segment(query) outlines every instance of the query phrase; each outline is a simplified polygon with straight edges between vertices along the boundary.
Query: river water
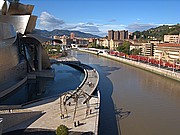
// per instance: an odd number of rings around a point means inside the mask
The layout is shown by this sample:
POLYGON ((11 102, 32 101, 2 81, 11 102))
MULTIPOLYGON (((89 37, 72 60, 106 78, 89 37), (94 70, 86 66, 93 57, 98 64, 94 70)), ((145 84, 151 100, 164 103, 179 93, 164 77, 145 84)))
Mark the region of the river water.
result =
POLYGON ((101 100, 99 128, 99 134, 102 135, 160 135, 180 135, 180 83, 176 81, 145 71, 140 69, 111 60, 91 54, 74 51, 70 54, 75 57, 82 62, 91 66, 95 68, 99 72, 100 76, 99 88, 101 96, 101 100))
POLYGON ((66 65, 60 64, 53 64, 52 67, 55 71, 55 77, 54 79, 46 78, 39 78, 36 80, 30 80, 14 91, 5 97, 1 99, 0 100, 0 105, 17 105, 29 102, 31 102, 38 99, 54 96, 60 94, 69 90, 73 90, 77 88, 84 78, 84 74, 78 70, 66 65))

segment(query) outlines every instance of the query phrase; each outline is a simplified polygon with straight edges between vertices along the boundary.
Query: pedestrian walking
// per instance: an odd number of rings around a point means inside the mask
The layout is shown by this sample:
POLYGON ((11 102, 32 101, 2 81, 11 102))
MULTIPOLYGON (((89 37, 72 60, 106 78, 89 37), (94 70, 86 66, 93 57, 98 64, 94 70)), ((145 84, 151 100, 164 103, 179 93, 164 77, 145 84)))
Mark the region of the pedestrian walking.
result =
POLYGON ((92 109, 90 109, 90 115, 92 113, 92 109))
POLYGON ((62 120, 62 113, 60 113, 60 117, 62 120))
POLYGON ((76 121, 74 121, 74 127, 76 127, 76 121))
POLYGON ((86 118, 88 115, 88 108, 86 111, 86 118))
POLYGON ((78 127, 80 124, 79 120, 77 123, 78 127))

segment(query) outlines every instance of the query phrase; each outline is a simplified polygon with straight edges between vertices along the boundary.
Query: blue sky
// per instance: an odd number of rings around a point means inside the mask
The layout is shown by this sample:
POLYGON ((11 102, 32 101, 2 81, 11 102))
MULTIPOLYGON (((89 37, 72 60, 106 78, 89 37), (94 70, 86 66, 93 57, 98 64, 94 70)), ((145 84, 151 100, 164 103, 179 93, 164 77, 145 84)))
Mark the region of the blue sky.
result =
POLYGON ((116 30, 120 30, 125 29, 130 31, 134 31, 138 30, 142 31, 150 28, 165 24, 175 24, 180 23, 180 1, 178 0, 119 0, 20 0, 21 3, 35 5, 34 9, 33 14, 38 16, 38 19, 36 27, 37 28, 49 30, 58 29, 77 30, 98 35, 103 36, 107 35, 107 31, 111 29, 116 30))

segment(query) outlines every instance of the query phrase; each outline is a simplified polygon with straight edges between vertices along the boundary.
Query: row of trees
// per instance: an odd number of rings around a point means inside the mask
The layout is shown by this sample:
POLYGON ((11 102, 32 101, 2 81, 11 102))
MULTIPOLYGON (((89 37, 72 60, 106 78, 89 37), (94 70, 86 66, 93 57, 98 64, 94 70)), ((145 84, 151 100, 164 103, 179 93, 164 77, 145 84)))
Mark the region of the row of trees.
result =
POLYGON ((90 48, 105 49, 109 49, 110 48, 98 45, 94 42, 92 43, 91 43, 87 46, 90 48))
POLYGON ((132 49, 130 52, 130 42, 126 41, 124 41, 123 44, 117 47, 117 51, 122 52, 129 55, 129 54, 138 55, 142 52, 141 51, 140 49, 132 49))
MULTIPOLYGON (((141 51, 140 49, 132 49, 130 52, 130 42, 126 41, 125 40, 121 46, 120 44, 117 48, 117 51, 122 52, 126 54, 131 54, 138 55, 142 52, 141 51)), ((91 42, 88 46, 89 48, 94 47, 92 48, 103 49, 110 49, 107 47, 96 45, 96 44, 94 41, 92 44, 91 42)))

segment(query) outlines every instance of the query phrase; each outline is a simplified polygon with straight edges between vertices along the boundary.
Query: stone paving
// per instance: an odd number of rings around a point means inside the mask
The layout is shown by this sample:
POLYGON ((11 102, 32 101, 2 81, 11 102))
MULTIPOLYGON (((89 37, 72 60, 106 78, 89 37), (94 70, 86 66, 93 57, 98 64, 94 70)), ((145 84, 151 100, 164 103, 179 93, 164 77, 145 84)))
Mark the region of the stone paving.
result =
MULTIPOLYGON (((71 98, 67 101, 65 105, 60 100, 64 99, 65 95, 65 94, 53 98, 44 100, 37 102, 25 105, 23 110, 36 111, 41 111, 45 113, 38 119, 30 124, 26 128, 32 129, 36 128, 56 130, 57 127, 62 124, 67 126, 68 127, 70 131, 77 132, 90 132, 94 134, 98 134, 99 111, 100 101, 100 96, 98 92, 98 96, 94 96, 91 94, 95 91, 99 81, 99 75, 95 69, 93 69, 87 65, 82 64, 78 62, 78 66, 83 67, 86 71, 87 79, 84 79, 85 82, 83 84, 81 88, 77 91, 75 90, 70 92, 72 94, 75 92, 78 96, 79 94, 78 102, 75 102, 75 98, 71 98), (86 103, 88 104, 83 104, 83 102, 87 100, 87 95, 90 95, 90 100, 86 103), (61 114, 65 114, 63 118, 61 118, 61 114), (66 111, 67 108, 67 114, 66 111), (75 110, 76 107, 76 112, 75 110), (76 127, 75 125, 76 122, 76 127)), ((70 58, 60 59, 63 61, 77 61, 75 58, 71 57, 70 58)), ((15 129, 21 129, 25 128, 26 123, 22 124, 21 124, 16 127, 13 128, 15 129)))
POLYGON ((96 130, 97 127, 96 122, 99 117, 99 102, 100 104, 99 98, 95 97, 92 97, 90 101, 90 106, 89 110, 91 109, 92 110, 91 115, 89 111, 88 114, 87 116, 86 113, 87 107, 86 105, 79 102, 76 112, 74 120, 73 119, 74 115, 75 103, 73 100, 70 100, 71 104, 70 107, 67 103, 67 115, 65 112, 64 108, 61 110, 63 110, 64 118, 61 118, 60 115, 61 114, 60 107, 60 98, 59 98, 52 102, 41 105, 35 105, 34 107, 30 107, 31 110, 36 111, 42 111, 47 112, 27 128, 36 128, 51 129, 55 129, 60 125, 62 124, 67 126, 70 130, 71 131, 84 132, 88 132, 90 131, 94 133, 97 129, 96 130), (78 120, 80 124, 80 125, 76 127, 75 128, 74 123, 75 121, 77 125, 78 120))

